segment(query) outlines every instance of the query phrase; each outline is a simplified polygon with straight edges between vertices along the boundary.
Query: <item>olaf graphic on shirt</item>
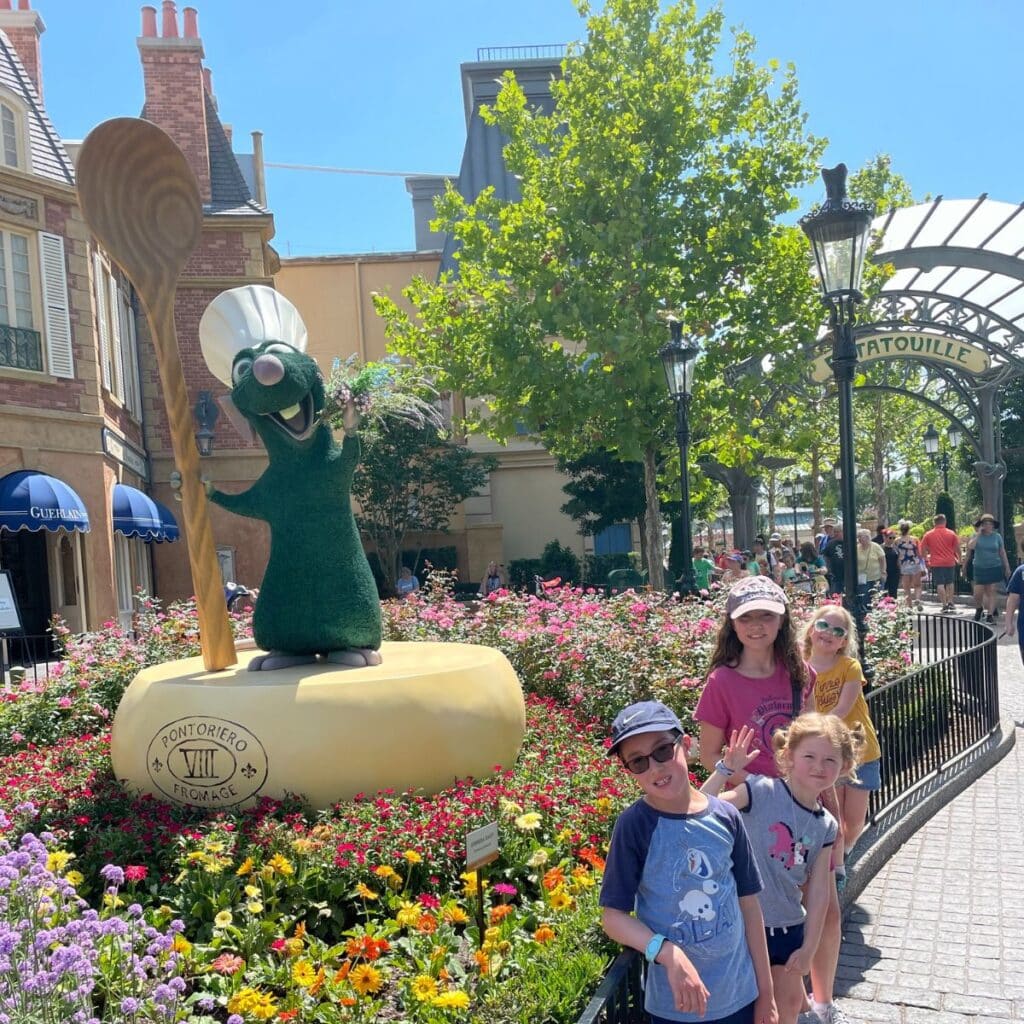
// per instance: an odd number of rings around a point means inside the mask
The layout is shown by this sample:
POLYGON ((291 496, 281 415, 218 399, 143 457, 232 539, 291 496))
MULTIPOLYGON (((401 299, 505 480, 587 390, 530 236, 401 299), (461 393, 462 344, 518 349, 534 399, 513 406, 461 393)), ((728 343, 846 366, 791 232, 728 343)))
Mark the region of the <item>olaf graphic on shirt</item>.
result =
POLYGON ((702 946, 733 925, 734 921, 729 902, 720 899, 721 885, 715 879, 711 862, 706 853, 698 848, 689 848, 676 865, 673 888, 677 893, 682 892, 682 898, 677 901, 678 917, 672 927, 678 932, 677 939, 684 943, 688 951, 700 955, 702 946))

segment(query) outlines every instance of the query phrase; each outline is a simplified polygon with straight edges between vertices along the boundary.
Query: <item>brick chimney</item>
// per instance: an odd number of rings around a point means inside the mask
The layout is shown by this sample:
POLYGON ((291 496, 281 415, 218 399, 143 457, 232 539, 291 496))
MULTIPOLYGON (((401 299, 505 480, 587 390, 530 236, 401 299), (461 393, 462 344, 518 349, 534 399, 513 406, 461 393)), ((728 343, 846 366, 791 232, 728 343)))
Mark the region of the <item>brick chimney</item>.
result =
POLYGON ((162 0, 161 35, 157 35, 156 9, 151 6, 142 7, 142 34, 137 41, 143 69, 145 94, 145 117, 163 129, 181 149, 198 179, 202 201, 210 202, 211 188, 205 100, 205 87, 202 63, 204 52, 198 32, 197 12, 192 6, 184 9, 184 32, 180 36, 175 0, 162 0))
POLYGON ((31 80, 40 99, 42 98, 42 75, 40 49, 40 38, 46 27, 38 13, 30 9, 30 0, 18 0, 17 9, 13 11, 11 0, 0 0, 0 29, 6 34, 31 80))

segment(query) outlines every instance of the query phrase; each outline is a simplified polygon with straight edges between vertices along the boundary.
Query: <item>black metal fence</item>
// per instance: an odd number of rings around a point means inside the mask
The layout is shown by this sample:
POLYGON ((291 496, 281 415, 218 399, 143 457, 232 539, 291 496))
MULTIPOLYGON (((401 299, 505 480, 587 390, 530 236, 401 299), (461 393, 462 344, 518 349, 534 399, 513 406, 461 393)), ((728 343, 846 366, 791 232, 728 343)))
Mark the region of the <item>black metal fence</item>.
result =
POLYGON ((599 987, 579 1018, 576 1024, 641 1024, 650 1020, 643 1007, 642 969, 643 958, 634 950, 628 949, 618 955, 599 987))
MULTIPOLYGON (((871 820, 893 807, 938 773, 963 757, 992 734, 999 724, 998 674, 996 636, 992 628, 964 618, 924 614, 916 616, 913 661, 919 667, 868 694, 867 699, 882 751, 882 789, 871 796, 871 820)), ((629 949, 618 956, 576 1024, 642 1024, 650 1019, 642 1009, 642 956, 629 949)))
MULTIPOLYGON (((4 664, 0 665, 0 683, 4 686, 17 686, 24 678, 36 683, 48 678, 51 669, 61 659, 54 647, 54 639, 52 635, 19 635, 6 637, 7 657, 4 664)), ((2 648, 0 648, 0 659, 2 659, 2 648)))
POLYGON ((995 731, 999 721, 996 636, 993 628, 964 618, 927 615, 918 615, 916 624, 915 651, 917 668, 870 693, 867 698, 872 720, 877 729, 882 753, 882 788, 871 796, 871 821, 909 795, 916 787, 965 754, 995 731))

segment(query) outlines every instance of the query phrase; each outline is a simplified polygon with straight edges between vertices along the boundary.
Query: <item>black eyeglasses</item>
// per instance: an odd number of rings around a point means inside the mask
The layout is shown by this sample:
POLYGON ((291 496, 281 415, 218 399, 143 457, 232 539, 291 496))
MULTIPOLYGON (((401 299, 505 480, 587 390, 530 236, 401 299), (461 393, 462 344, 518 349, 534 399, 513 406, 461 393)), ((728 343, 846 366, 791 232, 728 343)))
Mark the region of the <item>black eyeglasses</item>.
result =
POLYGON ((817 620, 814 624, 815 631, 821 633, 829 633, 834 637, 842 639, 847 636, 848 631, 843 627, 832 625, 825 620, 817 620))
POLYGON ((648 755, 641 755, 624 762, 625 768, 631 773, 637 775, 645 773, 649 768, 651 759, 660 764, 668 761, 672 758, 675 748, 680 742, 681 737, 677 737, 673 740, 659 745, 648 755))

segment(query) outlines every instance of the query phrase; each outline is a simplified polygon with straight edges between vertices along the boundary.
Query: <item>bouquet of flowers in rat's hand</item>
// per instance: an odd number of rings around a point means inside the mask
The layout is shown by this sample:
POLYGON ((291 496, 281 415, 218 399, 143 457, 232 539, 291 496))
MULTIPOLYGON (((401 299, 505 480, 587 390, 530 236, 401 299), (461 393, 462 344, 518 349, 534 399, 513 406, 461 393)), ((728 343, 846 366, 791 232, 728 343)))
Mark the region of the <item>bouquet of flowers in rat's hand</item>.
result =
POLYGON ((399 420, 418 429, 431 430, 442 436, 446 431, 441 409, 437 406, 439 395, 423 368, 404 363, 391 355, 383 360, 361 364, 355 354, 345 360, 335 359, 330 376, 325 385, 326 401, 323 418, 335 428, 352 429, 351 410, 355 409, 362 433, 372 435, 383 430, 389 420, 399 420))

